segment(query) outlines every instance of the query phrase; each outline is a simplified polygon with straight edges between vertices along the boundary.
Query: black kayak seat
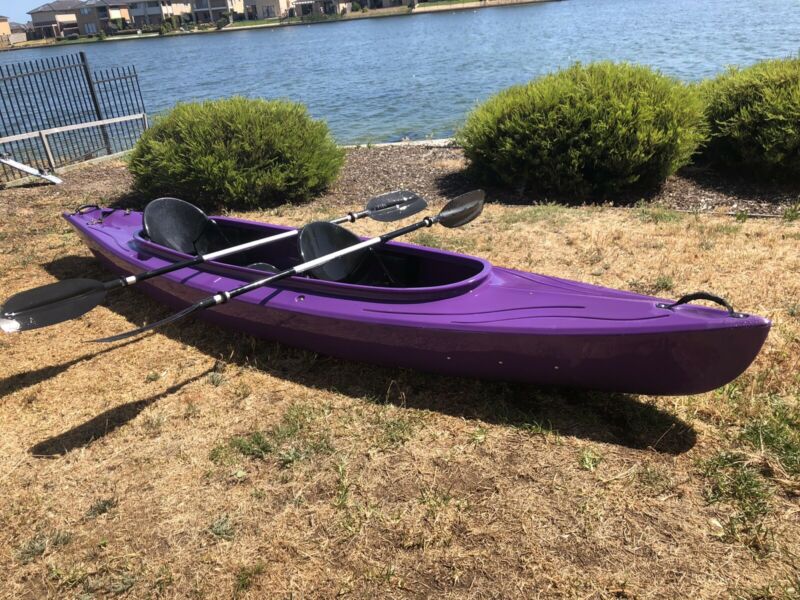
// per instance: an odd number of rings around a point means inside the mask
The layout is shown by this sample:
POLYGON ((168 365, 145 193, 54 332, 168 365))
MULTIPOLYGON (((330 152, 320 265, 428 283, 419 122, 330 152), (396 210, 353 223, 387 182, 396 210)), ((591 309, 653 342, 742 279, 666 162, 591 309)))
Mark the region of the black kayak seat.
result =
POLYGON ((278 273, 282 271, 275 266, 268 263, 262 262, 252 263, 247 265, 247 267, 253 269, 263 271, 269 273, 278 273))
POLYGON ((143 216, 143 227, 146 236, 153 242, 184 253, 195 255, 204 254, 215 251, 230 245, 218 225, 199 208, 188 202, 173 197, 164 197, 152 201, 146 206, 143 216))

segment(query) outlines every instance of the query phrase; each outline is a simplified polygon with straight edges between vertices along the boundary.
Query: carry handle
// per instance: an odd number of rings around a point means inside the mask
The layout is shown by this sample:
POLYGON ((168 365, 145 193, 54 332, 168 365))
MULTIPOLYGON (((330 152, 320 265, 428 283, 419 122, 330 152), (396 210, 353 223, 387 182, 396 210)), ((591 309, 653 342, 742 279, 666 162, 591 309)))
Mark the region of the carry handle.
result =
POLYGON ((736 312, 730 303, 723 298, 707 292, 699 291, 700 292, 691 293, 683 296, 675 302, 671 304, 665 303, 658 303, 657 307, 662 309, 671 310, 678 306, 689 303, 696 300, 705 300, 713 302, 726 308, 730 317, 737 318, 744 318, 749 316, 743 313, 736 312))

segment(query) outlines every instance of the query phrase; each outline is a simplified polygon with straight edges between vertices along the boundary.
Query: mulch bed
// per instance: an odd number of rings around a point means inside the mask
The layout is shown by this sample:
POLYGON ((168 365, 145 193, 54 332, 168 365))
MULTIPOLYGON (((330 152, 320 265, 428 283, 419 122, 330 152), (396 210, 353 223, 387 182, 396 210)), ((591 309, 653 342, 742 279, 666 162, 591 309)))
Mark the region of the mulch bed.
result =
MULTIPOLYGON (((463 154, 460 148, 412 145, 358 147, 349 149, 346 165, 338 181, 319 201, 322 205, 351 206, 388 190, 406 188, 421 194, 430 201, 441 201, 475 188, 477 184, 469 179, 463 154)), ((691 168, 671 177, 659 190, 606 199, 604 203, 627 205, 642 201, 672 209, 696 212, 739 213, 758 215, 780 216, 787 208, 800 202, 800 186, 754 183, 704 169, 691 168)), ((122 161, 99 163, 81 168, 80 175, 64 173, 65 185, 53 188, 48 194, 62 195, 70 199, 79 197, 87 201, 100 202, 105 198, 114 198, 133 206, 147 200, 130 194, 131 178, 122 161)), ((488 189, 490 200, 508 204, 557 203, 577 204, 573 201, 498 189, 488 189)), ((27 197, 26 187, 3 190, 3 196, 11 199, 27 197)), ((35 187, 41 192, 41 184, 33 183, 35 187)))

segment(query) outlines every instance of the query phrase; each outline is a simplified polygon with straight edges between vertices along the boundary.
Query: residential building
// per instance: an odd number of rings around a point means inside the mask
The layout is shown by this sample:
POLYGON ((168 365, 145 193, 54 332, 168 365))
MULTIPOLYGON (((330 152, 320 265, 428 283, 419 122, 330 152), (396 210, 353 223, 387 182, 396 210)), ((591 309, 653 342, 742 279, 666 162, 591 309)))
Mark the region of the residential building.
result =
POLYGON ((42 38, 63 37, 79 32, 77 20, 77 16, 82 4, 76 0, 56 0, 44 4, 28 12, 31 17, 32 27, 35 38, 42 38))
POLYGON ((246 0, 245 12, 248 20, 257 20, 288 16, 289 9, 292 8, 291 0, 246 0))
POLYGON ((322 15, 329 15, 340 14, 343 12, 350 12, 351 8, 351 4, 350 0, 293 0, 292 5, 295 15, 299 17, 322 15))
POLYGON ((192 10, 195 23, 216 23, 220 18, 227 17, 230 21, 234 20, 236 14, 243 16, 245 12, 244 5, 244 0, 192 0, 192 10))
POLYGON ((0 48, 11 46, 27 41, 27 29, 18 23, 10 22, 9 17, 0 16, 0 48))
POLYGON ((80 4, 77 17, 79 31, 80 35, 94 35, 102 32, 108 34, 128 27, 131 21, 127 0, 88 0, 80 4))
POLYGON ((129 1, 128 5, 132 20, 136 27, 140 27, 150 25, 160 25, 165 21, 173 20, 177 26, 177 19, 185 20, 191 18, 192 10, 192 6, 190 0, 136 0, 134 1, 129 1))
POLYGON ((12 35, 16 33, 17 34, 26 34, 31 31, 30 24, 23 24, 15 22, 10 22, 10 27, 12 35))

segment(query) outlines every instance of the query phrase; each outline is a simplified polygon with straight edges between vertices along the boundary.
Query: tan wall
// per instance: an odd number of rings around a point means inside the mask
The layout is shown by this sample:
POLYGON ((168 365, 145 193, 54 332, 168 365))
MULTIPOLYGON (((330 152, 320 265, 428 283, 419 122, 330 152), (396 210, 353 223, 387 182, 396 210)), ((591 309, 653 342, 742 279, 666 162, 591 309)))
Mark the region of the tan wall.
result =
POLYGON ((191 2, 180 2, 172 1, 172 15, 179 16, 185 14, 190 14, 192 9, 191 8, 191 2))
POLYGON ((249 0, 246 4, 256 7, 256 17, 260 19, 285 16, 291 6, 291 0, 249 0), (266 10, 270 7, 271 11, 266 10))
POLYGON ((4 19, 5 20, 0 20, 0 36, 10 36, 11 34, 11 30, 9 21, 4 19))

